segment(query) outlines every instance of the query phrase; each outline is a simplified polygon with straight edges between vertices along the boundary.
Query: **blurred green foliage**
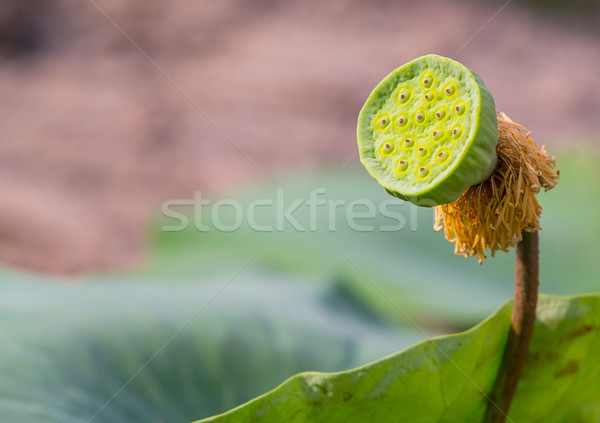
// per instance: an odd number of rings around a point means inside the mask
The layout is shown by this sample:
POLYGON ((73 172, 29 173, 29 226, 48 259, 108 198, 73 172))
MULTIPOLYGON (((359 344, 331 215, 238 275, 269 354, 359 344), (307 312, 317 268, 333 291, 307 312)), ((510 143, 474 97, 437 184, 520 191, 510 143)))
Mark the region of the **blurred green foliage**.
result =
POLYGON ((394 330, 366 315, 333 286, 325 281, 302 281, 255 272, 241 274, 228 285, 235 272, 229 272, 216 279, 201 279, 202 283, 115 282, 108 279, 78 284, 52 283, 23 275, 4 273, 0 288, 0 422, 77 423, 185 422, 223 412, 272 388, 291 375, 305 370, 338 371, 357 366, 408 346, 421 338, 408 331, 394 330))
MULTIPOLYGON (((284 221, 283 231, 259 232, 252 229, 245 219, 239 230, 228 233, 217 231, 211 223, 211 209, 204 207, 201 223, 211 228, 206 232, 197 231, 190 219, 190 227, 182 232, 158 232, 154 261, 145 271, 145 275, 190 278, 215 272, 224 267, 239 268, 250 254, 257 254, 256 262, 271 269, 298 274, 329 277, 343 285, 374 312, 393 322, 406 324, 405 320, 392 303, 376 289, 370 279, 410 314, 419 320, 448 325, 453 328, 466 328, 476 323, 513 294, 513 251, 498 254, 479 265, 476 259, 457 257, 442 233, 433 231, 433 210, 413 206, 389 196, 362 170, 348 170, 280 176, 233 197, 242 204, 243 211, 256 199, 268 199, 277 204, 277 188, 282 187, 284 210, 297 199, 310 199, 313 190, 323 187, 326 204, 317 209, 314 232, 310 232, 311 210, 304 203, 292 215, 307 231, 301 233, 284 221), (390 210, 401 215, 406 224, 402 230, 387 233, 376 229, 398 223, 378 212, 375 218, 355 221, 361 225, 373 225, 376 230, 368 232, 353 231, 347 222, 348 207, 335 207, 335 231, 330 230, 330 201, 344 200, 346 205, 355 200, 368 200, 377 207, 384 201, 395 204, 390 210)), ((600 254, 598 211, 600 207, 600 170, 597 165, 600 154, 574 150, 564 154, 559 153, 557 167, 562 171, 559 183, 555 190, 538 195, 544 208, 542 218, 543 230, 540 234, 541 266, 541 292, 563 295, 600 290, 596 261, 600 254)), ((256 221, 262 225, 269 224, 276 226, 277 207, 256 207, 256 221)), ((221 208, 221 219, 234 221, 232 208, 221 208)))

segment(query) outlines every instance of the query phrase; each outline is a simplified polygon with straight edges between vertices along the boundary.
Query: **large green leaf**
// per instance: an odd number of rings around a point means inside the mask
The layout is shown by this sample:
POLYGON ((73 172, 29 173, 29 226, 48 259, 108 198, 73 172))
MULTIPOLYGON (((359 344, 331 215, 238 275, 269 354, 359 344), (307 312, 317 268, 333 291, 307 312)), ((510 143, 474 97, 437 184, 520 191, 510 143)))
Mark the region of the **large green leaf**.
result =
MULTIPOLYGON (((425 341, 399 353, 354 370, 338 373, 305 373, 293 377, 271 392, 225 414, 202 421, 219 423, 234 422, 321 422, 325 423, 378 422, 480 422, 487 406, 484 392, 489 392, 495 379, 509 327, 510 302, 490 318, 468 332, 425 341)), ((600 347, 600 295, 564 298, 546 296, 541 299, 531 349, 510 415, 514 422, 530 422, 563 423, 600 421, 600 363, 596 357, 600 347)))
POLYGON ((295 280, 246 270, 226 287, 234 272, 200 283, 147 283, 101 280, 96 283, 51 282, 4 272, 0 287, 0 422, 72 423, 87 422, 93 417, 92 423, 183 422, 225 411, 270 389, 295 373, 308 370, 335 371, 363 364, 423 339, 421 333, 387 328, 337 285, 323 280, 295 280))
MULTIPOLYGON (((250 203, 257 199, 271 200, 275 205, 281 198, 284 209, 298 199, 309 199, 313 190, 324 187, 325 193, 317 198, 326 200, 327 204, 317 209, 314 231, 310 231, 311 213, 306 203, 299 207, 292 215, 307 232, 298 232, 287 222, 277 231, 277 207, 256 207, 255 218, 260 225, 273 225, 274 232, 258 232, 251 229, 245 219, 238 231, 223 233, 213 227, 207 232, 200 232, 192 227, 188 231, 159 233, 157 238, 156 261, 146 269, 145 275, 158 276, 176 274, 183 278, 233 263, 240 264, 249 253, 258 253, 257 262, 281 270, 321 276, 325 274, 337 278, 378 314, 402 324, 408 324, 386 298, 371 287, 363 272, 379 284, 388 295, 419 321, 454 328, 465 328, 480 320, 512 295, 513 253, 500 253, 480 266, 475 259, 457 258, 453 252, 453 245, 432 229, 433 215, 431 210, 418 208, 391 197, 361 169, 347 169, 343 171, 289 173, 233 197, 246 212, 250 203), (360 199, 371 201, 377 207, 387 200, 395 204, 390 210, 401 215, 407 223, 402 230, 391 232, 363 232, 353 230, 346 221, 347 204, 360 199), (330 201, 345 201, 346 205, 334 208, 335 231, 330 230, 330 201)), ((600 155, 593 148, 584 154, 570 151, 559 155, 558 166, 562 171, 559 187, 539 196, 544 208, 541 237, 541 290, 546 293, 564 295, 582 293, 600 289, 596 260, 599 255, 597 212, 600 208, 600 155)), ((396 224, 394 220, 377 213, 377 218, 357 221, 360 225, 370 224, 377 228, 396 224)), ((204 206, 201 223, 210 226, 211 209, 204 206)), ((227 222, 233 219, 224 207, 220 216, 227 222)), ((165 223, 172 226, 173 221, 169 219, 165 223)))

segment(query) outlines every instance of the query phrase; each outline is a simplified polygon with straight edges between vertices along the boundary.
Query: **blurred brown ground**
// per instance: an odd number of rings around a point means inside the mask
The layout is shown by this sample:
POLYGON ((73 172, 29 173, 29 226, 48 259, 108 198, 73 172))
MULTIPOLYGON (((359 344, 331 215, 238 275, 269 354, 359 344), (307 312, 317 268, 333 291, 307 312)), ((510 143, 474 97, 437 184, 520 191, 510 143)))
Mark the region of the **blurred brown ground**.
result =
MULTIPOLYGON (((500 9, 504 2, 448 1, 393 2, 333 1, 278 2, 272 1, 96 0, 97 4, 176 82, 183 94, 88 0, 2 0, 0 9, 0 262, 19 267, 60 273, 130 266, 142 259, 149 219, 158 215, 163 199, 192 196, 194 191, 212 192, 256 177, 266 178, 271 169, 313 165, 342 165, 355 155, 355 120, 362 103, 375 84, 398 65, 429 52, 451 57, 500 9), (202 113, 207 114, 262 170, 257 169, 202 113)), ((552 146, 585 138, 597 139, 600 104, 600 56, 597 6, 584 1, 585 10, 541 10, 514 0, 455 57, 480 75, 495 97, 497 107, 531 128, 538 143, 552 146)))

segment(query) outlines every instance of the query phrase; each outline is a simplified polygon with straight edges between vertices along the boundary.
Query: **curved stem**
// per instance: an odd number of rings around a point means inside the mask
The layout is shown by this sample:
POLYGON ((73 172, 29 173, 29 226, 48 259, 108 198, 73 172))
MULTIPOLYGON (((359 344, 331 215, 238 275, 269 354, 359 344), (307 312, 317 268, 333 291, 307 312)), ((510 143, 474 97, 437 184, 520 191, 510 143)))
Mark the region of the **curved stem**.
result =
POLYGON ((536 310, 539 282, 538 233, 522 231, 522 239, 516 246, 515 292, 510 331, 497 377, 488 404, 485 416, 484 423, 505 423, 526 359, 529 345, 531 340, 536 317, 536 310))

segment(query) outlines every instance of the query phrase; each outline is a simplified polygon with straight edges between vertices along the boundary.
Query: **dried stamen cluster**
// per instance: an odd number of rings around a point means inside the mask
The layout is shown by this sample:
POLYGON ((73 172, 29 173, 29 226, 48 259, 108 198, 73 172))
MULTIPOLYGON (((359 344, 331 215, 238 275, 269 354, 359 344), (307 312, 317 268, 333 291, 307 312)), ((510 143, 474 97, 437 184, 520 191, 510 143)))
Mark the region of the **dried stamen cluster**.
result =
POLYGON ((541 229, 539 222, 542 209, 535 197, 542 187, 547 191, 555 186, 559 177, 559 171, 554 172, 555 159, 547 154, 544 147, 538 147, 530 137, 530 131, 511 120, 503 112, 498 112, 498 127, 499 137, 497 146, 498 164, 493 174, 486 180, 479 184, 469 187, 455 202, 435 207, 435 230, 444 229, 446 239, 455 243, 455 251, 457 255, 478 257, 481 263, 486 257, 484 252, 489 250, 493 257, 498 250, 506 251, 521 240, 523 230, 530 232, 541 229))

